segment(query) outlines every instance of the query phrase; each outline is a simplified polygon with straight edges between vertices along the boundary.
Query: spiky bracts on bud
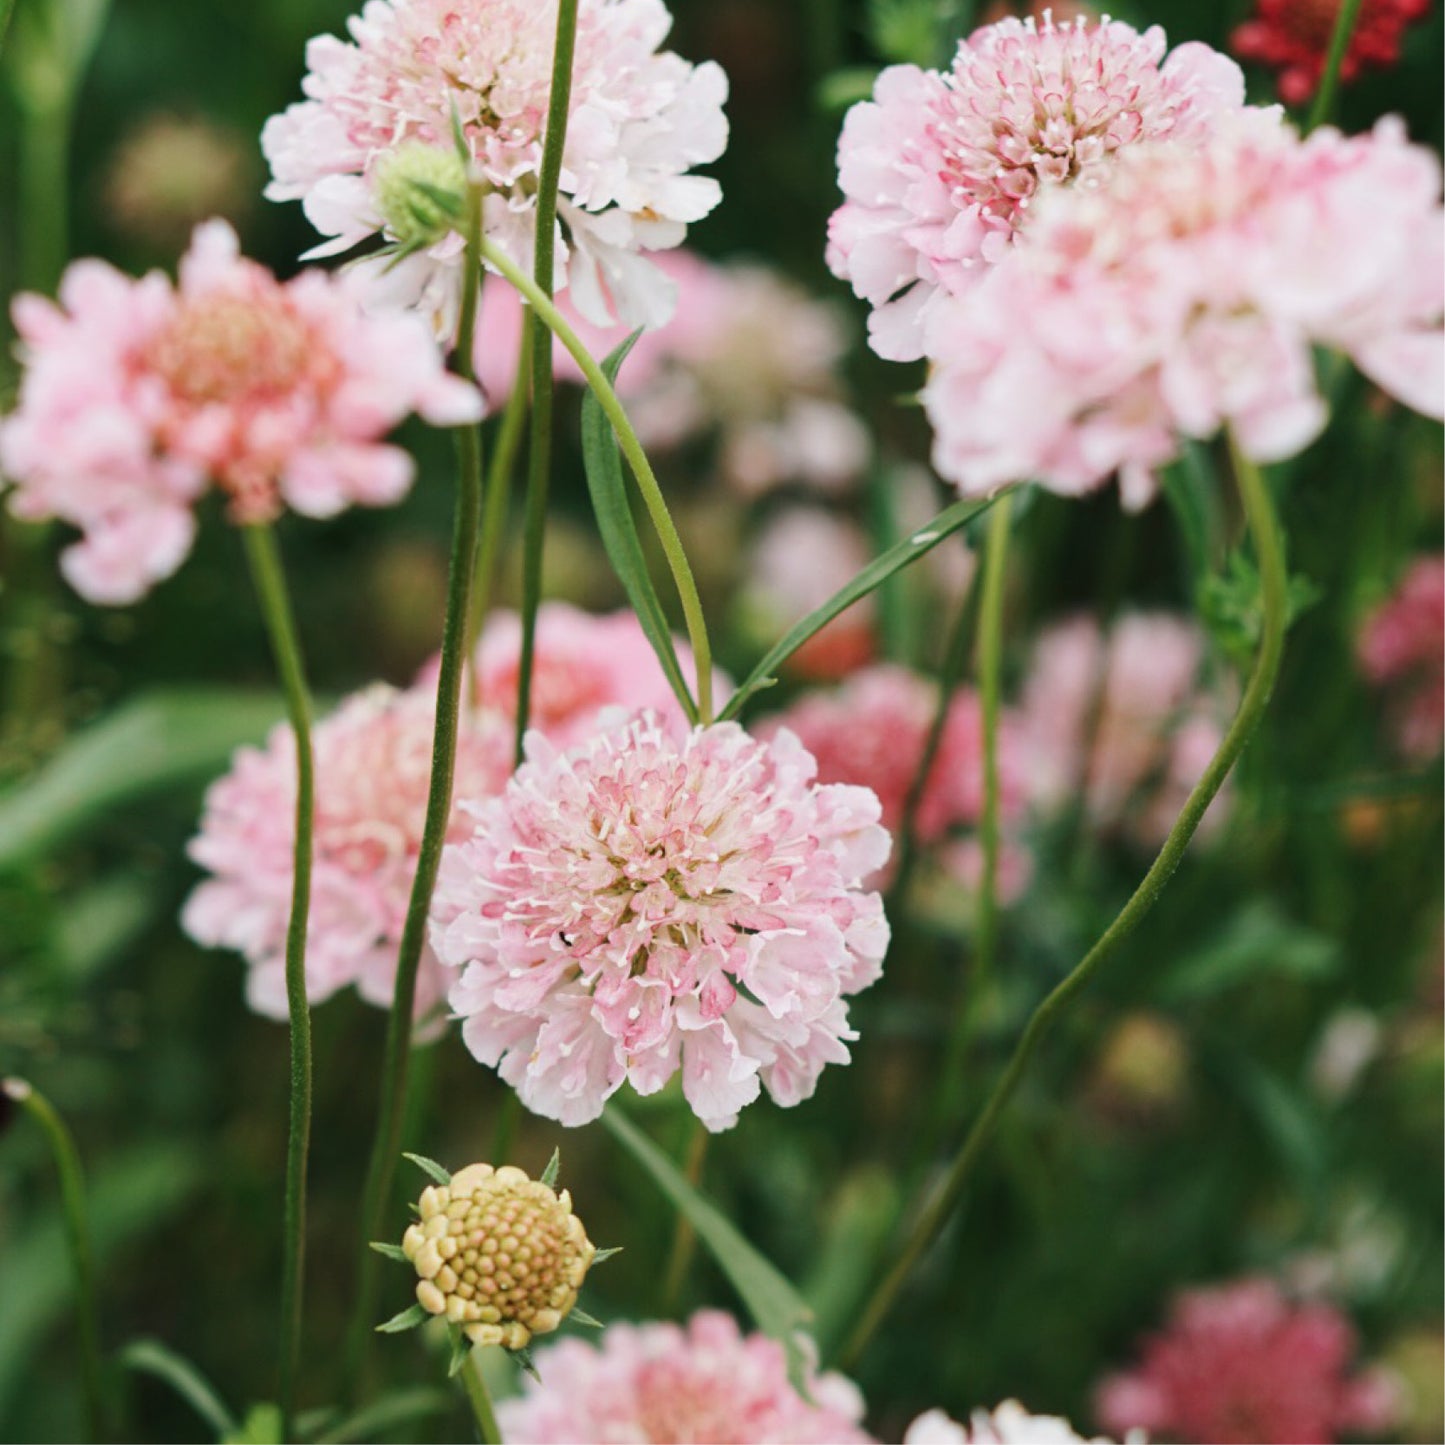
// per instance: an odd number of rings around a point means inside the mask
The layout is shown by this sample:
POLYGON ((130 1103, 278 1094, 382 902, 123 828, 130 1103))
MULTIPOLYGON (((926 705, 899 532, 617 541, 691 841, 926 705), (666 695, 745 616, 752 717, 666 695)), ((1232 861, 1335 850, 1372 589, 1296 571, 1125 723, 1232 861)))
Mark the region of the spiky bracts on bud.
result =
POLYGON ((375 193, 378 210, 403 250, 415 250, 436 244, 457 228, 463 214, 467 177, 466 161, 453 149, 429 144, 423 141, 409 141, 390 152, 376 165, 375 193))
POLYGON ((404 1234, 401 1249, 418 1273, 417 1300, 425 1311, 457 1325, 473 1344, 495 1344, 511 1350, 524 1350, 534 1335, 554 1332, 576 1303, 578 1290, 596 1254, 566 1190, 558 1192, 515 1167, 474 1164, 454 1174, 449 1183, 427 1187, 418 1201, 418 1219, 404 1234))

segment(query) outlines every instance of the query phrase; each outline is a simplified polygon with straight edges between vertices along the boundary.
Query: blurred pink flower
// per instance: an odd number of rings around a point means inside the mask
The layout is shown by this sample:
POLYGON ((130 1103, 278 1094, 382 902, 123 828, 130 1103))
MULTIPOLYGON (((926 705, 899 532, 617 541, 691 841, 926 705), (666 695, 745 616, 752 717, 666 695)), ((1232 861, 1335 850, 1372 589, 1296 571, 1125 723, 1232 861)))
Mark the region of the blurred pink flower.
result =
POLYGON ((1404 756, 1425 762, 1440 753, 1445 725, 1445 556, 1433 555, 1416 559, 1391 597, 1381 604, 1365 623, 1358 641, 1358 658, 1364 674, 1372 682, 1395 693, 1394 729, 1398 745, 1404 756))
POLYGON ((1156 469, 1177 455, 1180 435, 1206 440, 1227 424, 1252 459, 1270 462, 1294 455, 1317 436, 1327 416, 1315 382, 1312 346, 1335 347, 1403 403, 1434 417, 1445 408, 1441 319, 1445 269, 1439 162, 1429 150, 1408 144, 1399 120, 1383 119, 1369 135, 1348 138, 1324 128, 1302 140, 1266 113, 1249 111, 1220 122, 1208 144, 1131 147, 1089 187, 1059 188, 1041 198, 1027 237, 973 289, 940 307, 930 325, 929 354, 936 364, 923 398, 935 432, 934 465, 967 495, 1030 477, 1065 495, 1091 490, 1117 471, 1125 505, 1140 506, 1154 494, 1156 469))
POLYGON ((873 349, 890 360, 908 361, 924 355, 926 320, 940 296, 961 293, 1004 254, 1037 194, 1095 173, 1122 146, 1173 139, 1194 147, 1206 139, 1218 115, 1244 105, 1244 80, 1235 62, 1199 42, 1180 45, 1165 59, 1165 33, 1157 25, 1141 34, 1123 22, 1085 20, 1056 26, 1046 11, 1043 20, 1005 18, 961 42, 950 71, 941 73, 901 64, 879 75, 872 100, 853 106, 845 121, 838 149, 839 183, 846 199, 829 224, 828 265, 874 308, 869 324, 873 349))
POLYGON ((1075 1432, 1067 1420, 1059 1417, 1032 1415, 1016 1401, 1010 1400, 1001 1404, 993 1411, 974 1411, 967 1427, 951 1419, 942 1410, 932 1410, 917 1418, 908 1428, 903 1438, 903 1445, 1109 1445, 1101 1439, 1086 1441, 1075 1432))
POLYGON ((876 798, 864 788, 816 785, 814 760, 788 732, 763 744, 730 723, 692 730, 650 712, 619 720, 567 752, 529 732, 526 758, 501 797, 472 808, 474 833, 446 849, 433 910, 432 942, 440 960, 466 970, 449 994, 467 1045, 481 1062, 496 1067, 531 1110, 571 1126, 593 1120, 626 1078, 643 1094, 657 1092, 681 1068, 684 1094, 697 1116, 713 1131, 730 1127, 763 1086, 785 1107, 808 1098, 825 1063, 848 1061, 847 997, 876 981, 889 934, 880 899, 860 884, 886 861, 889 845, 876 798))
POLYGON ((284 284, 240 254, 235 234, 224 222, 198 227, 175 286, 158 272, 136 281, 95 260, 74 262, 61 282, 59 306, 27 293, 12 308, 26 367, 18 409, 0 428, 0 467, 13 480, 10 509, 24 520, 60 519, 81 529, 84 537, 62 555, 61 568, 75 589, 94 603, 131 603, 180 566, 194 535, 193 505, 211 482, 227 495, 236 522, 268 520, 286 506, 309 516, 328 517, 353 504, 386 506, 407 493, 415 469, 408 453, 379 439, 414 410, 439 425, 476 420, 482 407, 476 389, 445 372, 434 341, 413 317, 364 317, 349 283, 312 271, 284 284))
MULTIPOLYGON (((1218 703, 1197 684, 1205 652, 1203 635, 1194 623, 1162 613, 1133 613, 1118 619, 1106 639, 1093 617, 1078 616, 1047 629, 1037 641, 1021 704, 1031 799, 1038 808, 1053 812, 1081 795, 1085 812, 1098 827, 1121 829, 1146 847, 1161 843, 1223 736, 1218 703)), ((1201 827, 1218 827, 1228 808, 1227 791, 1212 803, 1201 827)))
MULTIPOLYGON (((304 99, 266 123, 261 142, 273 173, 271 200, 302 199, 309 221, 329 240, 311 254, 344 252, 383 229, 386 220, 377 187, 388 157, 406 140, 451 150, 454 114, 487 187, 485 232, 521 265, 531 268, 536 202, 557 18, 557 0, 369 0, 348 23, 351 41, 320 35, 308 44, 304 99)), ((658 324, 670 311, 670 287, 641 253, 671 248, 721 200, 717 181, 688 174, 693 167, 717 159, 727 144, 726 78, 716 63, 692 64, 659 49, 672 24, 663 0, 581 0, 558 216, 556 289, 568 291, 577 311, 596 323, 658 324)), ((362 263, 384 297, 448 318, 455 310, 462 246, 453 235, 389 270, 387 260, 362 263)))
POLYGON ((611 1324, 596 1345, 570 1338, 536 1351, 540 1381, 526 1380, 521 1398, 498 1402, 497 1415, 504 1439, 519 1445, 550 1445, 581 1441, 727 1442, 731 1445, 851 1445, 871 1439, 860 1426, 864 1405, 854 1385, 835 1373, 816 1376, 809 1381, 813 1404, 803 1399, 789 1382, 784 1349, 762 1334, 742 1335, 731 1317, 713 1310, 696 1313, 684 1328, 671 1323, 611 1324))
MULTIPOLYGON (((900 666, 881 663, 854 673, 835 691, 810 693, 759 726, 756 733, 765 738, 786 727, 817 760, 820 781, 868 787, 880 800, 882 825, 895 835, 903 822, 906 800, 920 767, 937 704, 937 685, 900 666)), ((950 706, 938 752, 922 795, 916 821, 919 842, 937 845, 955 830, 976 826, 983 809, 982 713, 977 693, 959 688, 950 706)), ((1027 757, 1018 721, 1008 712, 1001 718, 999 748, 1001 817, 1007 822, 1020 818, 1027 796, 1027 757)), ((1021 886, 1028 878, 1014 870, 1012 881, 1021 886)), ((971 868, 966 859, 959 865, 966 874, 971 868)))
POLYGON ((1096 1408, 1103 1427, 1116 1431, 1139 1429, 1156 1436, 1229 1445, 1327 1445, 1344 1434, 1387 1430, 1395 1413, 1394 1391, 1383 1375, 1348 1373, 1356 1337, 1341 1311, 1326 1303, 1291 1304, 1269 1279, 1247 1279, 1226 1285, 1182 1293, 1175 1301, 1164 1331, 1144 1338, 1139 1368, 1106 1378, 1098 1389, 1096 1408))
MULTIPOLYGON (((314 728, 316 766, 313 877, 306 961, 308 998, 315 1004, 352 983, 366 1000, 386 1008, 392 1001, 400 937, 418 857, 431 769, 435 699, 430 690, 400 691, 379 684, 350 697, 314 728)), ((201 945, 239 950, 250 965, 246 994, 255 1011, 285 1019, 284 947, 291 902, 296 781, 294 735, 284 724, 274 729, 265 747, 239 749, 230 772, 209 788, 200 830, 187 851, 212 877, 195 888, 183 912, 183 927, 201 945)), ((512 730, 497 713, 463 716, 457 747, 455 797, 479 799, 498 794, 511 771, 512 730)), ((427 1014, 444 996, 446 977, 427 948, 418 974, 417 1016, 427 1014)), ((465 836, 471 824, 455 811, 448 836, 465 836)))
MULTIPOLYGON (((619 707, 629 712, 650 709, 663 716, 682 718, 681 708, 635 615, 627 610, 596 616, 561 601, 545 602, 538 610, 529 723, 563 749, 593 736, 603 709, 619 707)), ((520 615, 507 610, 490 613, 474 655, 476 697, 483 706, 513 721, 516 715, 522 632, 520 615)), ((679 639, 674 640, 685 681, 695 690, 697 665, 689 647, 679 639)), ((714 699, 719 705, 731 692, 731 680, 719 670, 714 670, 714 699)), ((434 658, 419 672, 417 684, 434 687, 438 662, 434 658)))

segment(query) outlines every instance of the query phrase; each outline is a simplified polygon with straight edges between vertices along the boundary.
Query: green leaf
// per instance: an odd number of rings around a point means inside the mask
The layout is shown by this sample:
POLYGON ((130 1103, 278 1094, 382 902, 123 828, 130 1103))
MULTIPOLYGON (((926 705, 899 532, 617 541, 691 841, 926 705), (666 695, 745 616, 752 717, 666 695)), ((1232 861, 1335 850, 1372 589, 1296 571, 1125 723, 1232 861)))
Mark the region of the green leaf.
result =
POLYGON ((449 1185, 451 1181, 451 1173, 435 1161, 415 1153, 404 1152, 403 1157, 415 1165, 430 1177, 436 1184, 444 1186, 449 1185))
POLYGON ((416 1420, 446 1413, 453 1405, 453 1396, 447 1391, 431 1388, 420 1387, 393 1393, 359 1410, 317 1436, 315 1445, 339 1445, 343 1442, 356 1442, 379 1436, 386 1439, 404 1438, 398 1427, 416 1420))
POLYGON ((450 1356, 447 1373, 449 1379, 456 1377, 465 1366, 472 1345, 464 1335, 460 1325, 451 1322, 448 1327, 450 1347, 450 1356))
POLYGON ((147 794, 220 774, 238 745, 261 740, 284 711, 276 695, 217 689, 213 690, 164 690, 138 696, 66 741, 38 771, 21 784, 0 794, 0 869, 46 853, 82 831, 92 820, 147 794))
POLYGON ((592 1266, 602 1263, 622 1252, 624 1247, 618 1246, 596 1250, 592 1262, 592 1266))
POLYGON ((409 1263, 408 1257, 402 1247, 388 1242, 372 1241, 369 1245, 370 1249, 388 1259, 403 1263, 409 1263))
POLYGON ((278 1405, 267 1402, 253 1405, 238 1429, 222 1437, 224 1445, 283 1445, 284 1440, 282 1415, 278 1405))
POLYGON ((836 617, 884 583, 890 577, 930 551, 943 540, 990 509, 996 496, 981 501, 969 499, 951 505, 930 522, 881 555, 830 599, 799 622, 766 654, 720 711, 719 722, 734 718, 753 694, 776 683, 775 672, 789 657, 836 617))
POLYGON ((535 1365, 530 1349, 524 1347, 507 1351, 520 1368, 538 1384, 542 1383, 542 1379, 535 1365))
POLYGON ((560 1168, 560 1149, 554 1147, 554 1151, 539 1181, 550 1188, 555 1188, 560 1168))
POLYGON ((218 1393, 196 1366, 160 1342, 152 1339, 141 1339, 128 1345, 119 1352, 120 1363, 127 1368, 154 1376, 170 1386, 207 1424, 219 1439, 233 1437, 239 1426, 218 1393))
MULTIPOLYGON (((589 387, 582 402, 581 431, 586 480, 604 549, 673 690, 691 722, 698 719, 697 707, 684 677, 676 653, 672 632, 652 581, 632 513, 618 444, 612 426, 589 387)), ((601 367, 610 382, 615 380, 622 364, 640 335, 638 330, 606 358, 601 367)))
POLYGON ((667 1156, 615 1106, 609 1105, 602 1114, 602 1121, 692 1225, 698 1237, 733 1284, 759 1328, 785 1346, 789 1363, 789 1374, 797 1388, 806 1391, 810 1357, 799 1338, 812 1322, 812 1311, 792 1284, 767 1259, 760 1254, 724 1215, 689 1182, 667 1156))
POLYGON ((433 1317, 418 1301, 382 1324, 375 1327, 377 1332, 388 1333, 399 1333, 415 1328, 433 1317))
POLYGON ((567 1316, 571 1321, 589 1328, 604 1329, 603 1323, 587 1312, 578 1307, 574 1306, 567 1316))

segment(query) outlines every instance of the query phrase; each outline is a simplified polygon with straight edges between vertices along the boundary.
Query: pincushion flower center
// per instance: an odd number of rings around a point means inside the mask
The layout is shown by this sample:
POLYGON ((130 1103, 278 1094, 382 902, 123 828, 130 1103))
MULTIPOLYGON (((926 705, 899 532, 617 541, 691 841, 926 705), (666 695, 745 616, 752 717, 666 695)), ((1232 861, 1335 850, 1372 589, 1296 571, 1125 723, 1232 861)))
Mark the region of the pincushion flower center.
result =
POLYGON ((251 296, 207 295, 182 300, 174 316, 152 342, 147 360, 177 398, 196 405, 259 402, 284 396, 306 375, 312 340, 307 326, 284 302, 251 296))

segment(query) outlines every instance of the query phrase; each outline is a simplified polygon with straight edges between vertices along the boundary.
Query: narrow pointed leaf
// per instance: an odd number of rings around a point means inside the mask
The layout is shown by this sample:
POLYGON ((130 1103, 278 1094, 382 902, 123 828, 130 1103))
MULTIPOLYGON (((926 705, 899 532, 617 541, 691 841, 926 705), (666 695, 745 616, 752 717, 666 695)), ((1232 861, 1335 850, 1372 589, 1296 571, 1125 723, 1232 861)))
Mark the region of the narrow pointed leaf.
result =
POLYGON ((539 1181, 550 1188, 555 1188, 560 1168, 560 1149, 555 1149, 539 1181))
POLYGON ((617 1246, 596 1250, 592 1262, 593 1267, 623 1252, 623 1246, 617 1246))
POLYGON ((370 1249, 387 1258, 398 1262, 409 1263, 408 1259, 404 1251, 400 1246, 386 1242, 373 1241, 369 1244, 370 1249))
POLYGON ((980 500, 967 499, 951 505, 927 524, 881 555, 827 602, 796 624, 761 660, 720 711, 719 722, 735 718, 752 695, 776 683, 775 671, 814 635, 853 604, 870 594, 890 577, 930 551, 942 541, 986 512, 997 497, 980 500))
POLYGON ((157 1340, 143 1339, 129 1344, 119 1354, 120 1362, 127 1368, 154 1376, 166 1384, 189 1405, 220 1439, 234 1435, 240 1427, 217 1391, 194 1364, 157 1340))
POLYGON ((377 1332, 388 1333, 399 1333, 415 1328, 432 1317, 420 1303, 416 1303, 375 1328, 377 1332))
POLYGON ((576 1323, 589 1328, 601 1329, 605 1328, 603 1323, 587 1312, 578 1307, 574 1306, 567 1317, 576 1323))
POLYGON ((471 1348, 470 1343, 463 1334, 460 1326, 452 1323, 449 1327, 450 1347, 451 1351, 448 1369, 448 1378, 455 1378, 465 1366, 471 1348))
POLYGON ((759 1328, 780 1342, 787 1352, 790 1376, 798 1389, 806 1391, 809 1359, 799 1337, 811 1325, 812 1311, 795 1288, 681 1172, 674 1164, 642 1131, 614 1106, 607 1107, 602 1116, 605 1125, 691 1223, 697 1235, 734 1286, 759 1328))
POLYGON ((415 1165, 430 1177, 438 1185, 449 1185, 451 1181, 451 1173, 438 1163, 424 1156, 408 1152, 404 1152, 402 1156, 415 1165))
MULTIPOLYGON (((690 721, 697 721, 697 709, 676 654, 672 632, 649 573, 631 509, 619 447, 612 426, 589 387, 582 402, 581 429, 586 478, 603 546, 672 688, 690 721)), ((609 381, 614 380, 641 332, 636 332, 607 357, 601 366, 609 381)))
POLYGON ((520 1349, 510 1350, 508 1352, 522 1370, 538 1384, 542 1384, 542 1378, 535 1365, 530 1349, 525 1347, 520 1349))

